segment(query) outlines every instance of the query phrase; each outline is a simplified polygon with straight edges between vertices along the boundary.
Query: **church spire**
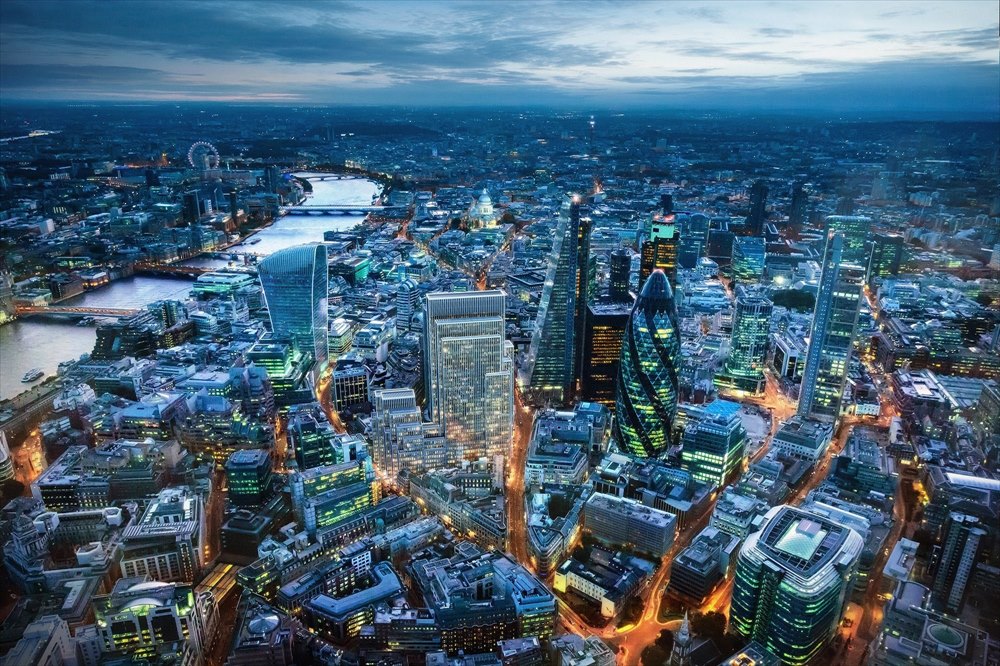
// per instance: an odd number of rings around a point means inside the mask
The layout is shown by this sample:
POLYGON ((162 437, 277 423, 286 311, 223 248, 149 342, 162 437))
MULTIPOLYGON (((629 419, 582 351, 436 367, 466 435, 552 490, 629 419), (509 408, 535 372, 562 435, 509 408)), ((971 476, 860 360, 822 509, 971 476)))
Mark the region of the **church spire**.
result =
POLYGON ((686 610, 680 629, 676 635, 668 664, 671 666, 690 666, 690 654, 692 646, 692 640, 688 613, 686 610))

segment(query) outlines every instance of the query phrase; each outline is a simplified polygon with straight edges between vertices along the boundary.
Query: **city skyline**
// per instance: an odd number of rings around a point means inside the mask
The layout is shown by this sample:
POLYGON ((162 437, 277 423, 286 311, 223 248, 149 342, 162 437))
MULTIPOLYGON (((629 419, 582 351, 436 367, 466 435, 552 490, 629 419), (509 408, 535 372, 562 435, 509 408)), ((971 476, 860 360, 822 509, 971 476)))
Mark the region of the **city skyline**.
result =
POLYGON ((738 2, 630 4, 388 2, 365 5, 347 2, 301 4, 290 13, 286 4, 263 2, 176 3, 26 2, 6 2, 0 22, 0 67, 8 100, 205 101, 312 104, 479 105, 551 105, 572 107, 705 109, 978 117, 993 116, 1000 93, 996 11, 992 2, 906 2, 836 3, 738 2))

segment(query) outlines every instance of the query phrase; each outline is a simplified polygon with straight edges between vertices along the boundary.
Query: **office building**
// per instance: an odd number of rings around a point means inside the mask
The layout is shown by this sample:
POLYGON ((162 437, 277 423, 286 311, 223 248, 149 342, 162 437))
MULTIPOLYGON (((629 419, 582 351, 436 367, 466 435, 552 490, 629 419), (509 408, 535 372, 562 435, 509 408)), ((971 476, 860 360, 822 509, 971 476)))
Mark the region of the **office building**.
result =
POLYGON ((359 353, 351 353, 337 360, 331 376, 331 397, 333 406, 339 414, 344 414, 353 407, 366 405, 369 401, 369 387, 371 376, 370 370, 359 353))
POLYGON ((583 320, 586 313, 586 296, 589 261, 589 221, 581 221, 579 197, 573 196, 565 199, 561 208, 550 260, 549 274, 543 289, 537 319, 538 324, 532 339, 528 357, 533 359, 530 375, 530 388, 533 400, 540 404, 547 402, 558 404, 569 403, 575 392, 580 351, 576 341, 582 341, 583 320))
POLYGON ((657 457, 668 449, 670 432, 676 412, 678 384, 677 369, 679 364, 680 344, 673 291, 665 274, 657 269, 647 279, 629 317, 625 332, 617 378, 616 395, 616 408, 617 440, 622 449, 638 456, 657 457))
POLYGON ((359 577, 351 588, 335 593, 323 593, 308 600, 302 606, 302 621, 311 630, 328 640, 337 644, 343 644, 359 635, 363 625, 369 624, 374 620, 376 607, 386 605, 404 592, 403 584, 389 562, 380 562, 372 567, 370 572, 359 577))
POLYGON ((225 465, 228 487, 228 499, 233 506, 261 508, 271 493, 272 471, 272 460, 268 451, 260 449, 238 450, 230 456, 225 465))
POLYGON ((609 297, 612 302, 619 303, 631 303, 630 287, 632 256, 630 250, 619 248, 610 254, 609 262, 610 266, 609 273, 609 297))
POLYGON ((682 438, 682 450, 681 459, 683 468, 690 472, 694 478, 715 487, 726 486, 741 475, 747 439, 747 433, 739 416, 734 414, 728 416, 721 415, 700 420, 690 424, 685 429, 682 438))
POLYGON ((755 394, 764 392, 765 383, 764 370, 766 362, 773 306, 772 302, 765 297, 738 287, 731 340, 730 354, 725 364, 723 376, 719 378, 719 383, 737 390, 755 394))
POLYGON ((674 540, 677 519, 673 514, 646 506, 635 500, 595 492, 587 501, 584 508, 584 528, 599 540, 613 547, 618 547, 629 544, 640 552, 661 558, 672 546, 674 540))
POLYGON ((69 629, 68 623, 57 615, 44 615, 29 624, 24 630, 16 644, 0 659, 0 663, 4 666, 74 666, 79 663, 77 657, 77 648, 69 629))
POLYGON ((296 517, 310 535, 315 536, 320 532, 330 532, 361 517, 364 512, 377 504, 380 496, 380 491, 370 459, 363 455, 361 459, 349 460, 338 464, 322 466, 295 472, 290 476, 289 485, 293 508, 296 517))
POLYGON ((157 662, 160 656, 175 654, 182 663, 203 663, 214 640, 218 624, 218 612, 214 595, 210 592, 198 592, 189 585, 151 581, 147 578, 127 575, 116 582, 110 594, 96 597, 93 602, 98 631, 103 643, 103 658, 129 657, 157 662))
POLYGON ((373 461, 380 478, 392 485, 397 485, 401 470, 416 471, 447 466, 447 451, 442 439, 424 433, 429 427, 422 422, 422 416, 412 389, 383 389, 372 392, 374 409, 371 421, 371 436, 373 461))
POLYGON ((987 532, 977 517, 952 512, 944 524, 941 551, 937 560, 932 593, 932 600, 935 606, 948 613, 957 614, 962 610, 974 569, 979 560, 980 554, 987 545, 987 532))
POLYGON ((256 600, 248 600, 241 603, 237 615, 237 624, 232 648, 224 666, 293 666, 295 662, 293 652, 293 630, 291 618, 256 600))
POLYGON ((127 577, 146 576, 160 582, 193 582, 201 572, 206 563, 207 534, 203 498, 187 486, 176 486, 163 489, 154 500, 149 503, 137 524, 125 529, 120 560, 122 574, 127 577))
POLYGON ((808 218, 808 196, 801 181, 796 181, 793 185, 792 189, 790 206, 788 216, 788 225, 799 230, 804 225, 808 218))
POLYGON ((297 405, 289 410, 286 430, 289 449, 293 452, 295 462, 300 470, 306 470, 315 467, 339 463, 334 445, 337 434, 318 403, 308 403, 303 405, 297 405))
POLYGON ((897 234, 879 233, 873 233, 871 240, 871 252, 866 274, 866 283, 871 286, 878 280, 885 277, 898 275, 902 265, 905 242, 903 236, 897 234))
POLYGON ((857 324, 862 294, 863 269, 859 265, 848 262, 848 256, 858 254, 854 238, 840 231, 828 235, 819 290, 817 295, 809 346, 802 380, 797 414, 828 422, 835 422, 840 417, 841 405, 857 324))
POLYGON ((290 337, 301 352, 310 354, 318 370, 325 366, 328 356, 328 319, 327 304, 328 282, 326 246, 322 244, 309 244, 279 250, 258 263, 258 272, 269 314, 272 330, 275 335, 290 337))
POLYGON ((765 238, 756 236, 737 236, 733 242, 731 271, 734 280, 740 283, 752 283, 759 282, 763 277, 765 266, 766 249, 765 238))
POLYGON ((508 455, 513 426, 513 346, 505 337, 505 294, 500 290, 460 293, 439 292, 427 295, 425 309, 424 357, 425 387, 430 420, 442 427, 451 458, 457 460, 508 455))
POLYGON ((553 590, 564 593, 571 591, 593 602, 599 606, 602 617, 614 618, 636 594, 643 577, 636 570, 613 559, 610 552, 595 548, 589 562, 584 562, 571 558, 564 561, 555 572, 553 582, 553 590))
POLYGON ((864 543, 863 538, 850 528, 792 506, 780 505, 769 510, 764 528, 747 536, 738 558, 731 607, 730 630, 745 639, 757 641, 785 664, 797 666, 813 663, 836 631, 844 610, 864 543))
POLYGON ((829 239, 832 234, 841 233, 844 237, 841 262, 861 267, 863 271, 869 264, 869 259, 872 221, 870 217, 838 214, 825 217, 825 236, 829 239))
POLYGON ((765 221, 767 215, 766 210, 768 191, 768 185, 763 181, 755 181, 751 186, 749 190, 749 212, 744 225, 748 235, 754 236, 758 236, 762 235, 765 221))
POLYGON ((672 211, 666 211, 661 215, 654 215, 652 220, 648 237, 644 239, 641 245, 639 284, 644 284, 653 271, 659 269, 665 273, 672 287, 676 286, 676 274, 678 262, 678 249, 680 238, 676 214, 672 211))
POLYGON ((694 537, 690 546, 680 552, 672 562, 667 592, 700 606, 730 574, 741 542, 739 538, 713 527, 707 527, 694 537))
POLYGON ((616 384, 625 331, 632 307, 632 296, 626 292, 627 299, 619 302, 594 302, 588 305, 588 312, 584 342, 584 353, 581 372, 581 399, 600 403, 614 410, 616 394, 616 384))

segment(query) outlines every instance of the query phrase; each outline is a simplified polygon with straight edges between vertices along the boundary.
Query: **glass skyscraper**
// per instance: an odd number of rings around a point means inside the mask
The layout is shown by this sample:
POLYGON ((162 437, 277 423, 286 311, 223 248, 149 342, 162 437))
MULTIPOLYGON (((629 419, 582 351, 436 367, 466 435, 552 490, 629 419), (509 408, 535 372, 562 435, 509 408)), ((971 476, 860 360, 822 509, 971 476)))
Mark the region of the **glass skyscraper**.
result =
POLYGON ((258 264, 258 272, 269 314, 273 332, 278 336, 286 336, 292 339, 301 352, 311 354, 318 370, 324 366, 328 357, 328 316, 327 307, 328 283, 326 246, 322 244, 308 244, 281 250, 267 257, 258 264))
POLYGON ((676 215, 671 210, 661 215, 654 215, 649 236, 642 242, 639 282, 642 285, 654 269, 662 269, 667 276, 672 288, 676 283, 676 274, 678 258, 678 247, 680 238, 676 215))
POLYGON ((734 238, 732 257, 732 271, 734 279, 740 282, 759 282, 763 276, 765 267, 766 245, 763 237, 748 237, 744 236, 734 238))
POLYGON ((825 218, 825 230, 827 238, 833 233, 841 232, 844 236, 844 248, 842 253, 844 262, 864 267, 868 266, 871 249, 869 244, 872 222, 871 218, 864 216, 842 215, 830 215, 825 218))
POLYGON ((632 306, 630 302, 599 302, 589 304, 584 344, 584 353, 581 371, 581 398, 586 401, 597 402, 605 405, 610 409, 615 408, 616 384, 624 334, 632 306))
POLYGON ((572 399, 575 386, 579 353, 576 342, 583 339, 582 320, 585 316, 586 303, 587 269, 589 265, 589 230, 581 223, 579 198, 567 196, 562 206, 551 256, 552 264, 543 289, 539 311, 537 316, 539 324, 532 339, 529 356, 533 361, 530 377, 530 386, 533 399, 537 402, 567 403, 572 399))
POLYGON ((735 389, 758 394, 764 390, 764 373, 773 307, 772 302, 765 297, 746 290, 738 286, 732 333, 730 354, 724 367, 724 376, 719 378, 719 383, 731 385, 735 389))
POLYGON ((827 422, 837 421, 839 415, 859 313, 864 275, 863 266, 847 261, 847 254, 857 255, 857 248, 848 245, 847 235, 842 232, 829 232, 814 313, 813 322, 800 392, 798 410, 798 415, 827 422))
POLYGON ((730 629, 747 640, 755 640, 788 666, 801 666, 815 662, 827 642, 833 635, 842 616, 864 544, 863 538, 850 528, 813 513, 790 506, 774 506, 766 515, 764 528, 748 535, 738 556, 731 608, 730 629))
POLYGON ((616 435, 621 448, 637 456, 656 457, 665 452, 669 445, 670 430, 676 413, 678 387, 677 368, 679 361, 680 343, 673 292, 664 271, 657 269, 647 279, 633 308, 626 326, 621 353, 616 390, 616 435))
POLYGON ((505 293, 498 290, 462 293, 439 292, 426 295, 424 330, 424 357, 425 389, 430 420, 442 427, 452 461, 508 454, 513 427, 513 346, 505 337, 505 293))

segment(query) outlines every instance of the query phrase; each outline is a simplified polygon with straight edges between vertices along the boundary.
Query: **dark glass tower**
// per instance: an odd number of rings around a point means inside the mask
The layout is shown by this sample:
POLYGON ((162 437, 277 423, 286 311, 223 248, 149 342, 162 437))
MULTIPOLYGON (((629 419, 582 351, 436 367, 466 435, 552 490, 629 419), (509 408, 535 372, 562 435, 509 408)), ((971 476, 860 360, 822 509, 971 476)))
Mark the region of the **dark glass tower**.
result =
POLYGON ((749 214, 746 219, 745 230, 749 235, 758 236, 762 235, 766 214, 766 201, 768 193, 768 186, 762 181, 755 181, 749 191, 749 214))
POLYGON ((622 249, 618 249, 611 253, 610 258, 610 272, 609 295, 612 301, 618 303, 629 302, 632 300, 629 293, 631 264, 631 254, 628 250, 622 249))
POLYGON ((678 245, 680 237, 676 222, 676 214, 672 213, 662 215, 658 215, 653 218, 649 236, 642 243, 639 281, 642 285, 654 270, 659 269, 665 272, 672 287, 676 284, 676 274, 678 258, 678 245))
POLYGON ((623 450, 642 457, 656 457, 665 452, 669 444, 669 434, 676 412, 678 386, 677 367, 679 360, 680 342, 673 291, 663 270, 655 270, 646 281, 629 317, 624 335, 616 389, 616 435, 623 450))
POLYGON ((534 361, 530 376, 530 385, 533 399, 540 404, 547 402, 563 404, 572 400, 579 365, 577 340, 582 341, 584 313, 579 311, 578 303, 583 299, 582 308, 586 308, 585 293, 588 281, 587 268, 589 264, 589 229, 581 224, 579 198, 566 198, 562 208, 553 251, 555 264, 544 286, 538 318, 540 326, 535 333, 531 351, 534 361))
POLYGON ((616 384, 624 334, 632 306, 631 297, 626 293, 629 299, 625 302, 605 302, 593 303, 588 306, 583 362, 581 370, 581 400, 605 404, 610 410, 615 408, 616 384))

